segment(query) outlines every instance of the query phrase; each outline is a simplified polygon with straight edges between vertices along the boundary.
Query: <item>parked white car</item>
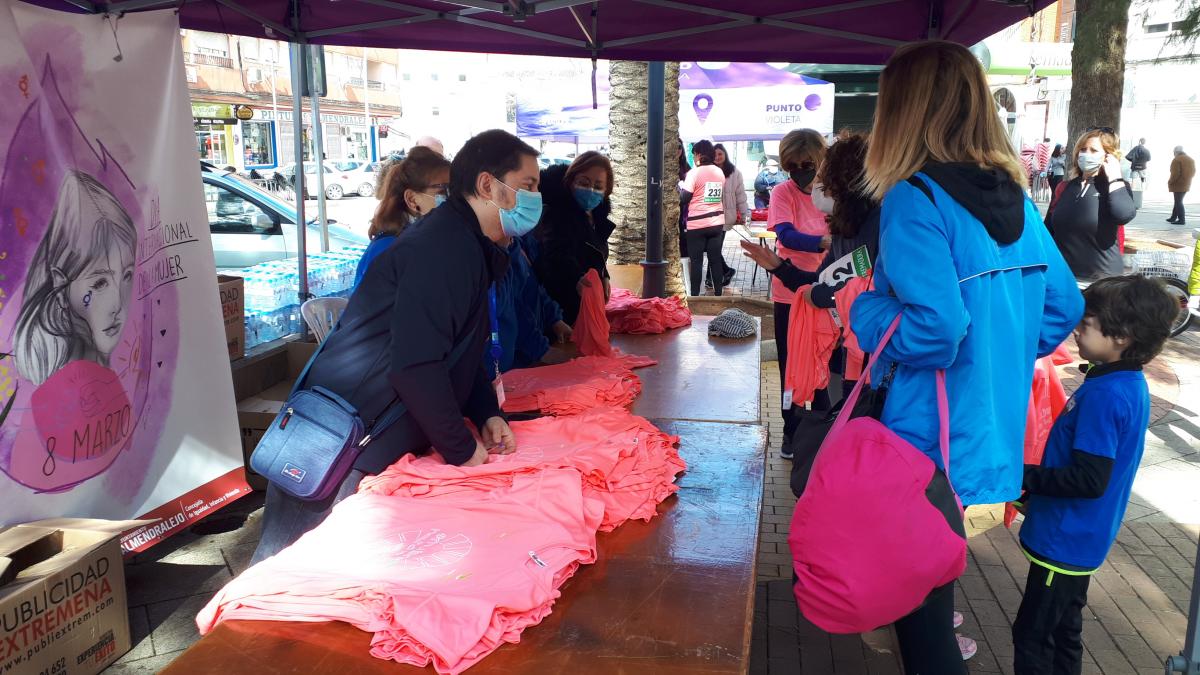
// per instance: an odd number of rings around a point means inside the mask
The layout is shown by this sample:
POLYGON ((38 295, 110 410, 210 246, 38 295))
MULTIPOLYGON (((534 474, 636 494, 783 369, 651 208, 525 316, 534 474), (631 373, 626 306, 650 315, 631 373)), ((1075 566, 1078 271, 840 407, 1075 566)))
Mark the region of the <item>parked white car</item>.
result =
POLYGON ((333 163, 335 169, 341 173, 342 182, 354 186, 353 192, 359 196, 370 197, 374 195, 377 172, 380 166, 379 162, 370 162, 359 160, 347 160, 333 163))
MULTIPOLYGON (((325 195, 327 199, 336 200, 348 195, 372 196, 374 187, 374 174, 367 175, 357 163, 353 170, 341 170, 336 162, 324 162, 324 175, 325 195), (364 195, 363 188, 369 188, 364 195)), ((317 162, 304 162, 306 198, 312 197, 317 178, 317 162)), ((294 186, 295 164, 289 163, 278 170, 288 184, 294 186)))

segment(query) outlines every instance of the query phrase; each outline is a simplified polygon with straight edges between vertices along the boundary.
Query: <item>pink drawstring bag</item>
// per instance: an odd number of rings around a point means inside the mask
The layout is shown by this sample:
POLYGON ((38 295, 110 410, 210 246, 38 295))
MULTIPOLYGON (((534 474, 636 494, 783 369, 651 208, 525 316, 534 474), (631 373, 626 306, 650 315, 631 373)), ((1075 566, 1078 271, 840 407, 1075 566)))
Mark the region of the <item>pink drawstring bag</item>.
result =
MULTIPOLYGON (((931 591, 961 576, 966 566, 966 538, 962 520, 962 507, 945 474, 924 454, 872 417, 849 418, 868 378, 862 377, 857 384, 817 454, 806 487, 795 508, 788 539, 797 578, 794 589, 799 608, 809 621, 831 634, 863 633, 894 622, 919 608, 931 591)), ((936 372, 942 465, 949 468, 949 416, 944 371, 936 372)), ((875 353, 882 353, 899 323, 899 317, 886 332, 875 353)))

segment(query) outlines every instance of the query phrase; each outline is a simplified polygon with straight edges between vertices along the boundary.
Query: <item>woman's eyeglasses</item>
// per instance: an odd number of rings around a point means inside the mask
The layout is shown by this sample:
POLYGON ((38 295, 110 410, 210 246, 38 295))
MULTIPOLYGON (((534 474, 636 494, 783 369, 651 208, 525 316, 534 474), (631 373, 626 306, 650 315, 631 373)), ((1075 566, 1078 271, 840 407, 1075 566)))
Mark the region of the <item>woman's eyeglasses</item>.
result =
POLYGON ((1103 133, 1112 134, 1116 133, 1112 127, 1108 126, 1093 126, 1086 129, 1084 133, 1089 133, 1094 131, 1098 131, 1103 133))
POLYGON ((428 185, 424 191, 427 194, 435 195, 439 194, 444 196, 448 196, 448 184, 444 183, 428 185))

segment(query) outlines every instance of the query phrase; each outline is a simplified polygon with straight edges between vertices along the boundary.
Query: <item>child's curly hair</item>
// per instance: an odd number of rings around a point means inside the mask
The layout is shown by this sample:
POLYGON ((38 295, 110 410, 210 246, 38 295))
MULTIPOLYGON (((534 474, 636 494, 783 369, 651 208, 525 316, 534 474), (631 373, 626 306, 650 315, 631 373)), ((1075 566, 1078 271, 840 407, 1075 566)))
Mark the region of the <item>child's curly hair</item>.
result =
POLYGON ((1159 354, 1170 334, 1171 326, 1181 307, 1165 290, 1161 280, 1134 275, 1102 279, 1092 284, 1083 292, 1085 303, 1084 317, 1095 317, 1104 336, 1115 338, 1128 338, 1131 344, 1123 350, 1121 358, 1143 365, 1150 362, 1159 354))
POLYGON ((828 149, 816 179, 824 188, 825 194, 834 201, 833 212, 826 218, 832 235, 849 238, 857 235, 858 229, 877 205, 876 201, 867 196, 863 190, 864 167, 868 146, 868 137, 864 134, 843 130, 828 149))

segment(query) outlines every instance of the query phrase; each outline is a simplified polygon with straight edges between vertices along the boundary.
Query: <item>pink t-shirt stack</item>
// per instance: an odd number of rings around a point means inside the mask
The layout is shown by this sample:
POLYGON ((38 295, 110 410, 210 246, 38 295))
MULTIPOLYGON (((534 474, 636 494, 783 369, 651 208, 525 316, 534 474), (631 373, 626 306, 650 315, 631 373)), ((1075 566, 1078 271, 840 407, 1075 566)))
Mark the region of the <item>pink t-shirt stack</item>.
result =
POLYGON ((572 415, 600 407, 630 407, 643 388, 640 379, 630 369, 643 363, 624 356, 611 357, 589 356, 577 358, 561 364, 508 371, 504 377, 505 397, 504 410, 508 412, 538 411, 550 415, 572 415))
POLYGON ((559 587, 580 565, 595 561, 595 534, 603 513, 602 503, 583 494, 578 472, 568 469, 548 469, 516 477, 506 488, 458 495, 435 500, 359 493, 338 504, 324 522, 287 549, 249 569, 228 584, 196 617, 202 635, 223 620, 344 621, 373 634, 371 655, 423 667, 432 663, 439 674, 459 674, 506 642, 518 642, 522 630, 549 615, 559 587))
POLYGON ((620 409, 595 409, 572 417, 548 417, 511 424, 519 447, 513 454, 492 456, 486 464, 474 467, 460 467, 446 464, 431 456, 422 457, 406 456, 378 475, 365 478, 360 485, 359 492, 429 498, 483 492, 508 486, 517 476, 546 469, 570 468, 578 472, 585 495, 605 504, 600 530, 608 532, 630 519, 649 520, 657 513, 657 505, 676 491, 675 479, 686 467, 677 450, 678 438, 661 432, 646 420, 620 409))

